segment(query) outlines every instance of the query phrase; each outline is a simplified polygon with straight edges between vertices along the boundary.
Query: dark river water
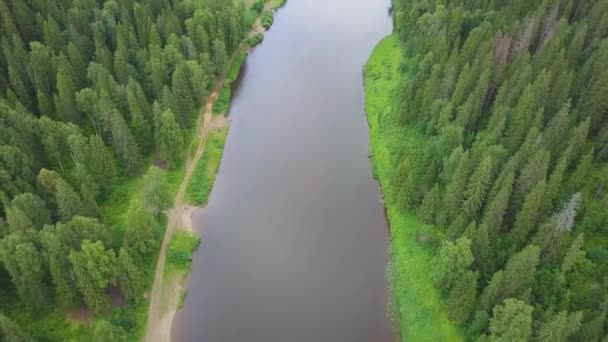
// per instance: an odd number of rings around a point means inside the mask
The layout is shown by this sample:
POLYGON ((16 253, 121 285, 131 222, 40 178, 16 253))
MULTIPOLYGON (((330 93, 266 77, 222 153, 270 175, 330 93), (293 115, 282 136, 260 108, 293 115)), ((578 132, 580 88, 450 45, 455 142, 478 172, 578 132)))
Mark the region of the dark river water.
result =
POLYGON ((388 231, 379 197, 378 184, 372 179, 368 156, 368 130, 364 110, 364 93, 362 83, 362 68, 376 43, 391 31, 388 0, 290 0, 276 15, 275 22, 262 44, 250 52, 232 101, 230 115, 231 125, 220 170, 208 206, 195 215, 195 226, 202 236, 202 244, 195 258, 188 284, 188 294, 185 306, 175 317, 172 329, 172 341, 231 342, 380 342, 393 340, 392 324, 387 317, 387 292, 385 280, 385 267, 387 260, 388 231))

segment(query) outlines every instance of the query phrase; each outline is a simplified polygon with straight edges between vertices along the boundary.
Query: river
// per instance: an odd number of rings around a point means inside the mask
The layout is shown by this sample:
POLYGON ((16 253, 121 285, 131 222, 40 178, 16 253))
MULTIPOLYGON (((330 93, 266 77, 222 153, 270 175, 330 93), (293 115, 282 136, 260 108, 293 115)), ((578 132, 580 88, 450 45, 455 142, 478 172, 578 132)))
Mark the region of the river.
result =
POLYGON ((370 342, 393 341, 394 335, 387 314, 387 289, 385 279, 385 267, 387 260, 388 230, 379 196, 378 185, 372 178, 368 155, 368 129, 364 111, 364 92, 362 82, 362 68, 376 43, 391 31, 391 19, 388 14, 388 0, 289 0, 276 14, 274 25, 266 35, 263 43, 250 52, 233 96, 229 117, 231 124, 221 166, 208 206, 195 214, 195 226, 202 236, 202 245, 195 257, 188 283, 188 296, 184 307, 174 318, 171 335, 173 341, 234 342, 370 342))

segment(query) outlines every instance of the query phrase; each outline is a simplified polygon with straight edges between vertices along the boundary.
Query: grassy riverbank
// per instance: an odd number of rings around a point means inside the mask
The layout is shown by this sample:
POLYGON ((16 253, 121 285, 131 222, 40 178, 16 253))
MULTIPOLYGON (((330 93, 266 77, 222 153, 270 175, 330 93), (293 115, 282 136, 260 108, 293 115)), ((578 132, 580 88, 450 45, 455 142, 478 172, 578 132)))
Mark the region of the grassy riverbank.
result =
POLYGON ((192 178, 187 188, 187 200, 190 204, 198 206, 203 206, 207 204, 221 161, 224 145, 228 131, 227 127, 209 133, 208 140, 206 144, 204 153, 197 165, 192 178))
MULTIPOLYGON (((420 222, 414 214, 404 214, 397 209, 396 202, 397 185, 392 182, 393 174, 397 167, 397 146, 402 146, 403 128, 399 128, 394 119, 393 95, 400 76, 397 71, 400 61, 400 49, 394 36, 388 36, 381 41, 375 49, 365 68, 366 111, 370 127, 370 143, 374 176, 378 178, 384 194, 391 231, 392 263, 388 273, 393 293, 398 323, 401 333, 402 340, 425 341, 448 341, 461 340, 461 332, 450 323, 442 307, 439 293, 433 285, 429 272, 432 255, 432 243, 441 234, 438 229, 420 222)), ((415 160, 423 146, 421 137, 413 132, 408 132, 406 144, 415 160)))

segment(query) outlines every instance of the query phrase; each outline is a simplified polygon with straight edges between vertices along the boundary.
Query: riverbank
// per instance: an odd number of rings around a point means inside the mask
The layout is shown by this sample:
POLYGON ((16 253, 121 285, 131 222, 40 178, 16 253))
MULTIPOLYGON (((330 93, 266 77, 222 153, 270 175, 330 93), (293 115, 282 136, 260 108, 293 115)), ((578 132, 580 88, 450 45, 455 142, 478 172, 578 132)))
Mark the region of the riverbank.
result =
MULTIPOLYGON (((274 11, 283 5, 285 1, 268 0, 265 4, 264 9, 256 20, 252 29, 242 42, 239 49, 234 53, 230 60, 228 69, 218 80, 201 114, 197 131, 193 143, 198 142, 197 148, 190 151, 185 167, 185 172, 176 195, 173 207, 168 213, 168 221, 160 251, 156 268, 154 282, 149 296, 150 302, 148 313, 148 321, 145 337, 145 341, 170 341, 172 320, 175 314, 184 304, 186 289, 185 283, 189 272, 190 264, 178 272, 165 271, 169 247, 176 244, 174 236, 180 236, 179 233, 186 233, 193 240, 198 238, 194 236, 192 221, 192 216, 196 210, 200 208, 192 205, 205 205, 213 186, 214 176, 219 168, 221 157, 228 128, 228 122, 225 117, 230 101, 230 84, 235 81, 246 58, 246 54, 250 47, 249 42, 251 37, 267 30, 262 24, 262 15, 268 11, 274 11), (213 140, 210 146, 214 151, 206 152, 208 140, 213 140), (211 139, 211 134, 215 134, 221 139, 211 139), (204 176, 205 180, 197 179, 204 176), (210 158, 204 158, 205 154, 210 158)), ((191 250, 189 258, 191 259, 194 250, 191 250)))
POLYGON ((376 46, 365 67, 364 75, 366 96, 365 107, 370 128, 370 141, 371 159, 374 177, 379 180, 384 197, 391 233, 391 264, 388 269, 388 279, 391 287, 396 316, 402 340, 431 341, 431 340, 454 341, 462 340, 461 333, 448 319, 442 307, 440 295, 433 285, 429 270, 432 257, 432 244, 441 235, 440 231, 419 221, 414 214, 401 212, 397 206, 396 195, 399 190, 399 185, 392 182, 394 172, 398 169, 398 158, 402 144, 406 144, 414 159, 423 146, 420 136, 412 132, 407 141, 401 142, 403 135, 402 128, 396 123, 393 93, 396 89, 400 75, 397 70, 401 61, 401 50, 395 38, 391 35, 385 38, 376 46))

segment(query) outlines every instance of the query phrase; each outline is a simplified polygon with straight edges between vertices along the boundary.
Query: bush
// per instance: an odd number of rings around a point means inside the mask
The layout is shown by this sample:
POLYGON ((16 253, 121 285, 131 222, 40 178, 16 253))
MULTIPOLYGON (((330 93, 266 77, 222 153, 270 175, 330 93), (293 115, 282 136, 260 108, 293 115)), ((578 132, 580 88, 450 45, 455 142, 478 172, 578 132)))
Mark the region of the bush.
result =
POLYGON ((251 9, 253 11, 257 13, 258 15, 261 14, 264 9, 264 2, 263 0, 259 0, 252 4, 251 9))
POLYGON ((247 42, 249 46, 249 47, 253 47, 259 44, 263 41, 264 37, 265 36, 261 33, 258 33, 248 38, 247 42))
POLYGON ((189 269, 194 253, 200 244, 200 237, 194 234, 190 234, 179 231, 173 235, 169 246, 168 257, 169 263, 173 265, 178 269, 184 270, 189 269))
POLYGON ((273 23, 274 17, 274 13, 269 11, 265 11, 261 19, 262 25, 265 29, 269 29, 273 23))

